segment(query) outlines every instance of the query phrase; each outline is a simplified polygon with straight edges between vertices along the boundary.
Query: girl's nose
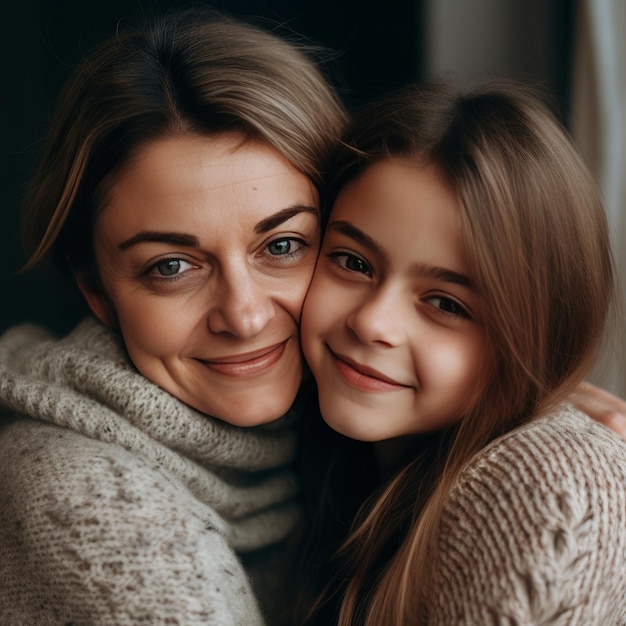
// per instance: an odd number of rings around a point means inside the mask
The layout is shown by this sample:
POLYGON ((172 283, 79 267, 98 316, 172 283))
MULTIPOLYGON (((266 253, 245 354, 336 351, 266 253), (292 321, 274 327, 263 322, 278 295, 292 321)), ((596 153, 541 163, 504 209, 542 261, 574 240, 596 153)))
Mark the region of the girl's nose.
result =
POLYGON ((262 331, 274 316, 275 311, 271 295, 257 279, 247 271, 240 271, 228 276, 223 276, 221 287, 216 295, 217 300, 214 304, 208 316, 208 325, 211 332, 216 333, 227 333, 242 339, 249 339, 254 337, 262 331))
POLYGON ((359 339, 363 344, 377 344, 392 347, 400 346, 405 340, 406 330, 405 308, 408 304, 402 294, 390 289, 382 289, 370 293, 367 299, 354 309, 346 321, 347 326, 359 339))

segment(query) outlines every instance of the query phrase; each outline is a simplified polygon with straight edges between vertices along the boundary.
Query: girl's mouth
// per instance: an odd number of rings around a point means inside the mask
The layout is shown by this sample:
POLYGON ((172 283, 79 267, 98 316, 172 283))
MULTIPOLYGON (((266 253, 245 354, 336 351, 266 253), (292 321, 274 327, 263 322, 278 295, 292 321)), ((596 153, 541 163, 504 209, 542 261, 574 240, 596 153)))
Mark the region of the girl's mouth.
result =
POLYGON ((346 356, 336 354, 329 348, 328 348, 340 377, 349 385, 360 390, 376 392, 396 391, 410 387, 370 367, 360 364, 346 356))

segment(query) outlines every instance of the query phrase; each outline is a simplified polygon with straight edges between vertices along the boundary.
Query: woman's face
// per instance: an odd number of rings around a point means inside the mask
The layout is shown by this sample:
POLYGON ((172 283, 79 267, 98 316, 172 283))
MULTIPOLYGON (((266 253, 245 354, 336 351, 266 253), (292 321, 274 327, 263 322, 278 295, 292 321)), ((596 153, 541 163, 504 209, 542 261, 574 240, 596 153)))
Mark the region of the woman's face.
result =
POLYGON ((305 304, 302 323, 302 346, 317 383, 323 417, 331 427, 349 437, 361 440, 378 441, 440 429, 463 416, 474 404, 483 385, 490 362, 482 320, 483 310, 463 249, 457 200, 453 189, 431 168, 422 168, 398 159, 375 163, 340 192, 331 214, 316 270, 305 304))
POLYGON ((192 407, 237 426, 253 426, 275 420, 290 408, 301 382, 302 366, 298 329, 302 304, 313 271, 319 244, 318 195, 310 180, 273 149, 261 143, 245 142, 236 133, 216 136, 182 135, 158 140, 143 147, 117 178, 94 228, 95 253, 104 293, 84 292, 94 313, 105 323, 119 327, 132 362, 144 376, 192 407))

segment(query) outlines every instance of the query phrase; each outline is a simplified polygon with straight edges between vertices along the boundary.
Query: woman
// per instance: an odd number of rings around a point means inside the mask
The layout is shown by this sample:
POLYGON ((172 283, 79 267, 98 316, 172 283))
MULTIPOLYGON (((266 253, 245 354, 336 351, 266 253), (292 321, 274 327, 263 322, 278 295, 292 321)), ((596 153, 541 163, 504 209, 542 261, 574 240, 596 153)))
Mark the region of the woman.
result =
POLYGON ((281 549, 299 520, 297 483, 290 467, 295 453, 294 422, 303 404, 294 402, 303 376, 297 325, 319 246, 318 190, 326 156, 344 121, 344 111, 312 62, 296 47, 256 28, 216 15, 193 13, 167 16, 145 30, 119 35, 101 45, 76 71, 60 99, 45 154, 26 199, 24 231, 30 266, 49 260, 64 273, 73 275, 99 322, 87 320, 59 342, 35 327, 9 330, 0 345, 0 397, 13 416, 1 431, 0 622, 18 624, 94 624, 163 623, 236 625, 274 622, 286 605, 281 549))

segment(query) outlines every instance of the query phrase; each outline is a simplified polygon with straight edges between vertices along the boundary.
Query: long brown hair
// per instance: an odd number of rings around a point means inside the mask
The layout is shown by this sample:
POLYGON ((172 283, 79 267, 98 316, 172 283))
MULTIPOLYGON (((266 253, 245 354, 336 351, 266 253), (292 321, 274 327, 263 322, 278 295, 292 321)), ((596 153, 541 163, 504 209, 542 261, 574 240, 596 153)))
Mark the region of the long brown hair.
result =
POLYGON ((143 144, 176 133, 216 134, 233 131, 270 145, 319 187, 329 150, 343 128, 347 115, 311 56, 318 51, 284 40, 268 31, 209 10, 198 8, 171 12, 148 23, 144 28, 120 33, 98 46, 77 68, 59 98, 41 163, 26 195, 22 218, 22 240, 28 259, 27 268, 49 259, 60 270, 95 273, 91 232, 96 214, 106 202, 107 191, 114 177, 143 144))
POLYGON ((614 292, 614 276, 605 217, 595 183, 561 127, 537 96, 518 86, 498 84, 463 94, 446 85, 414 87, 365 109, 355 118, 338 150, 326 196, 328 208, 344 185, 374 162, 388 158, 399 157, 436 168, 457 193, 465 251, 484 306, 486 335, 496 363, 476 407, 445 432, 438 434, 432 449, 414 457, 363 507, 351 533, 341 550, 344 586, 336 581, 326 590, 310 615, 340 593, 339 626, 392 624, 396 626, 426 623, 424 600, 428 589, 428 574, 436 561, 439 522, 446 499, 461 470, 480 449, 503 433, 549 410, 586 374, 601 343, 614 292))

